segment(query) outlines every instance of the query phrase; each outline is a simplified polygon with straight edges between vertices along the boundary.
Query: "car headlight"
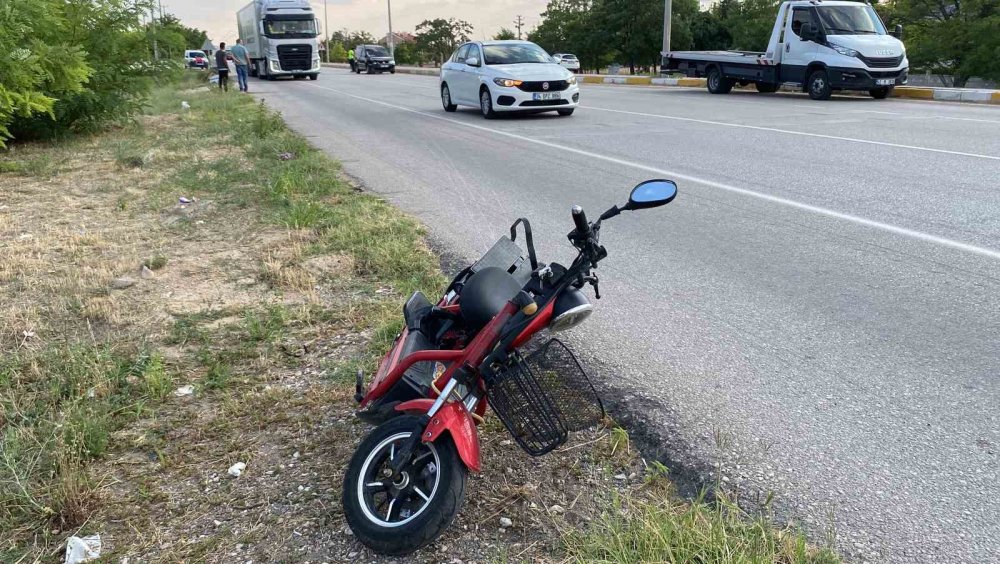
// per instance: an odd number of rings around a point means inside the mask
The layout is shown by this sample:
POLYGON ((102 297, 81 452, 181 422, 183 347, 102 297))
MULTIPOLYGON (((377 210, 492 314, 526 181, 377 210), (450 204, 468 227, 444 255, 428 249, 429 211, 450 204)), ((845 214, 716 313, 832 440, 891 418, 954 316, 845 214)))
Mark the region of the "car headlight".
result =
POLYGON ((394 66, 396 65, 396 61, 393 59, 394 60, 390 60, 389 63, 390 65, 394 66))
POLYGON ((858 51, 848 48, 842 46, 834 43, 829 42, 826 44, 840 54, 851 57, 855 57, 858 55, 858 51))
POLYGON ((573 85, 577 84, 577 79, 575 75, 570 75, 566 80, 569 85, 573 85))
POLYGON ((515 87, 520 86, 523 82, 519 80, 510 79, 504 78, 495 78, 493 82, 499 86, 506 87, 515 87))

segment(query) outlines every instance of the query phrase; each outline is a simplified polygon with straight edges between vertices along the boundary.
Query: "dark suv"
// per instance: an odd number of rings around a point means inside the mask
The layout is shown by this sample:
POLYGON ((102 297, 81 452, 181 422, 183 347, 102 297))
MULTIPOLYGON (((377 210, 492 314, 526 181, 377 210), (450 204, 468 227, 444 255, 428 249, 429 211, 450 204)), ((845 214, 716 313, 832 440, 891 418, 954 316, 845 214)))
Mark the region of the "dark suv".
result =
POLYGON ((395 73, 395 62, 386 48, 380 45, 360 45, 355 48, 355 58, 354 69, 356 73, 360 74, 363 70, 369 74, 376 72, 382 72, 387 71, 393 74, 395 73))

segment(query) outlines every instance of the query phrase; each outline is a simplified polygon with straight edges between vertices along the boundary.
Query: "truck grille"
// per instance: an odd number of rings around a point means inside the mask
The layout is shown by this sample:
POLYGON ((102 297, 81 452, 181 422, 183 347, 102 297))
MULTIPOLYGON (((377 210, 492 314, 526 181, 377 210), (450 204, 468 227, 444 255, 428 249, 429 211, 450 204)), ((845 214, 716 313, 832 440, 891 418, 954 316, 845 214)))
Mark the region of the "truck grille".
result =
POLYGON ((281 69, 285 71, 302 70, 310 70, 312 67, 312 50, 310 45, 278 45, 277 50, 278 56, 281 69))
POLYGON ((867 57, 860 55, 857 56, 870 68, 894 68, 899 66, 903 60, 903 56, 895 57, 867 57))
POLYGON ((556 92, 566 90, 569 86, 568 82, 564 80, 557 80, 553 81, 533 81, 523 82, 518 88, 526 92, 556 92), (548 88, 546 90, 543 86, 544 84, 548 84, 548 88))

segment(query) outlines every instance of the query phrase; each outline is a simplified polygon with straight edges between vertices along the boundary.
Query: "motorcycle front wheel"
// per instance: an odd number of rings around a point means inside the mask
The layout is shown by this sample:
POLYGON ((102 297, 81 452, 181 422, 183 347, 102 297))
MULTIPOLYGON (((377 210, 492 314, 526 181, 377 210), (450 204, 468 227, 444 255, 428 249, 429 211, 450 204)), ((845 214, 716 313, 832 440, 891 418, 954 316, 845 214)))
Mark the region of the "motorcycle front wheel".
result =
POLYGON ((420 434, 423 430, 417 417, 401 416, 392 419, 374 429, 360 444, 352 458, 345 474, 342 499, 346 520, 357 539, 376 552, 385 555, 403 555, 411 553, 435 540, 452 522, 463 502, 467 472, 449 435, 443 435, 434 443, 419 443, 409 463, 402 470, 399 479, 392 481, 391 460, 414 433, 420 434))

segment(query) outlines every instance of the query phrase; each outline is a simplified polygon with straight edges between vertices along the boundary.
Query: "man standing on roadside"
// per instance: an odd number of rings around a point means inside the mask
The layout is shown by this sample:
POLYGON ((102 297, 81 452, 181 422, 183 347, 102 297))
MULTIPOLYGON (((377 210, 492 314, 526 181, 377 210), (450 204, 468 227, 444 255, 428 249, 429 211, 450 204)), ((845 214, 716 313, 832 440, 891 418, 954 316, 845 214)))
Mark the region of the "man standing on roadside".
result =
POLYGON ((242 44, 242 40, 237 38, 236 44, 230 51, 234 59, 239 90, 242 92, 248 92, 248 87, 247 80, 249 64, 248 50, 242 44))
POLYGON ((353 73, 355 70, 355 54, 354 49, 352 49, 348 51, 348 60, 350 67, 350 69, 353 73))
POLYGON ((229 72, 228 61, 229 53, 225 50, 226 44, 225 42, 221 42, 219 48, 215 53, 216 65, 219 81, 219 89, 228 92, 228 80, 229 72))

